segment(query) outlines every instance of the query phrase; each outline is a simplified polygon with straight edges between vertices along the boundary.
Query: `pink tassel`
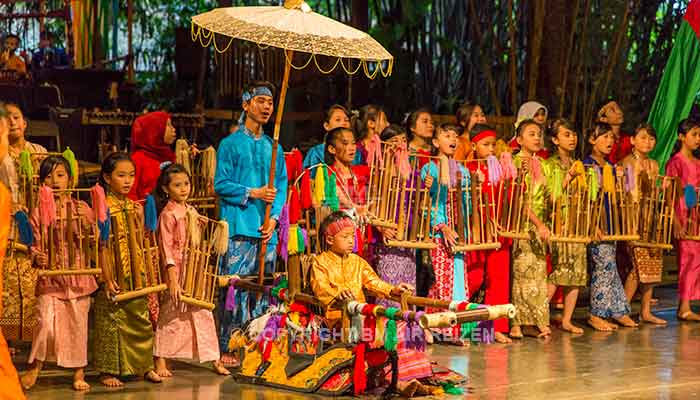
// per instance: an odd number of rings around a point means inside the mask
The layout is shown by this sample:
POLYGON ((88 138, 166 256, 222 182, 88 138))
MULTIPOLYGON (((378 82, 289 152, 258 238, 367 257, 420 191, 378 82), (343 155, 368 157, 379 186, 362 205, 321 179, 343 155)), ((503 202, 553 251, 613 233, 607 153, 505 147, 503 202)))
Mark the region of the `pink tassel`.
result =
POLYGON ((408 149, 406 143, 396 147, 395 154, 396 164, 399 172, 404 179, 408 179, 411 174, 411 166, 409 160, 409 154, 408 149))
POLYGON ((512 179, 517 177, 517 171, 513 162, 512 155, 509 151, 505 151, 501 153, 500 159, 502 171, 502 179, 512 179))
POLYGON ((102 223, 107 219, 107 211, 106 198, 104 190, 101 185, 96 185, 91 188, 91 193, 92 207, 96 215, 99 222, 102 223))
POLYGON ((56 206, 52 188, 48 186, 44 185, 39 189, 39 200, 38 198, 39 215, 41 224, 45 226, 49 226, 55 222, 57 217, 56 214, 56 206))
POLYGON ((381 141, 378 135, 373 135, 370 139, 366 149, 368 154, 367 159, 367 165, 373 165, 376 158, 378 160, 381 166, 383 166, 383 158, 381 148, 381 141))
POLYGON ((498 184, 503 176, 503 172, 501 166, 501 165, 498 161, 495 156, 487 156, 487 165, 489 177, 489 181, 493 184, 498 184))
POLYGON ((541 163, 539 157, 535 156, 534 155, 531 159, 531 170, 533 181, 534 184, 538 184, 544 182, 544 178, 543 176, 541 163))

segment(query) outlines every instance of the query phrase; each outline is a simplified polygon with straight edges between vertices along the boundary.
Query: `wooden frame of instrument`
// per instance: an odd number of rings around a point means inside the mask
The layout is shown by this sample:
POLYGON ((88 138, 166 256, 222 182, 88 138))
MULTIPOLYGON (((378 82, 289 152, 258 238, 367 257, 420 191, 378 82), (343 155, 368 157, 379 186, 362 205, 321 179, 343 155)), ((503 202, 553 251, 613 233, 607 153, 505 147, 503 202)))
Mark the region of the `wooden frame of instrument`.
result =
POLYGON ((99 230, 96 219, 91 225, 86 216, 79 216, 73 206, 76 200, 74 196, 80 192, 90 192, 92 189, 68 189, 53 191, 58 208, 55 223, 48 226, 40 225, 41 237, 40 248, 46 252, 49 258, 48 269, 38 269, 38 277, 44 277, 86 275, 98 275, 102 273, 100 266, 100 257, 99 230), (90 268, 93 260, 96 264, 94 268, 90 268), (67 260, 63 253, 64 248, 67 252, 67 260))
POLYGON ((458 183, 451 191, 449 199, 452 203, 451 207, 453 227, 458 236, 457 244, 451 249, 456 252, 462 252, 486 250, 495 250, 501 247, 494 219, 496 215, 496 190, 492 184, 488 184, 488 189, 484 192, 484 185, 478 181, 477 172, 470 173, 470 165, 479 170, 481 165, 486 163, 486 160, 475 160, 461 163, 465 173, 471 174, 470 180, 464 179, 461 170, 456 172, 456 179, 458 183))
MULTIPOLYGON (((602 193, 598 193, 595 197, 591 196, 588 186, 591 182, 584 185, 579 185, 577 180, 572 180, 563 190, 561 194, 553 203, 552 217, 550 224, 550 242, 557 243, 572 243, 587 244, 592 242, 597 234, 599 224, 602 199, 602 193)), ((587 173, 583 175, 589 180, 598 178, 587 173)))
POLYGON ((199 243, 195 243, 193 235, 188 234, 185 241, 186 245, 183 256, 183 267, 181 271, 182 276, 180 280, 181 290, 180 299, 183 303, 211 310, 215 308, 215 298, 218 286, 218 278, 217 271, 222 255, 216 254, 213 258, 214 262, 212 263, 212 254, 214 250, 215 231, 219 222, 200 215, 198 224, 201 228, 199 239, 199 243))
POLYGON ((676 177, 660 176, 651 178, 645 173, 641 173, 637 181, 638 201, 636 205, 639 220, 638 225, 639 240, 633 241, 630 245, 641 247, 655 248, 669 250, 673 248, 672 244, 675 212, 675 205, 680 193, 680 182, 676 177))
POLYGON ((110 209, 111 215, 111 227, 110 236, 106 247, 103 270, 106 279, 114 279, 122 291, 111 299, 115 302, 121 302, 167 290, 167 285, 162 282, 160 274, 160 251, 153 232, 145 232, 143 220, 137 221, 135 217, 135 208, 129 209, 110 209), (126 228, 125 238, 130 258, 129 270, 132 290, 125 291, 127 277, 124 273, 124 267, 122 263, 120 238, 123 228, 126 228), (126 227, 122 227, 117 223, 118 214, 123 214, 126 221, 126 227), (142 274, 142 270, 145 276, 145 283, 142 274))
POLYGON ((608 193, 605 189, 605 185, 601 185, 602 190, 600 194, 601 200, 599 207, 600 218, 599 219, 599 228, 603 234, 600 241, 638 241, 640 237, 637 231, 638 216, 631 193, 625 188, 625 175, 616 172, 614 177, 615 185, 614 191, 608 193), (608 199, 606 208, 606 198, 608 199))

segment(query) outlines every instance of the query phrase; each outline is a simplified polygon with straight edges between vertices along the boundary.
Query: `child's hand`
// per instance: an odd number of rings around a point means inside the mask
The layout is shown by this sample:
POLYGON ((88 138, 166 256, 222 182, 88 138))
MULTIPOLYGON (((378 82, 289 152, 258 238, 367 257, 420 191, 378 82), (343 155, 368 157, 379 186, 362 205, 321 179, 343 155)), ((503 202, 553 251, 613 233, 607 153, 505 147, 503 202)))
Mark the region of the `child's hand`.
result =
POLYGON ((687 234, 686 228, 677 222, 674 222, 674 236, 677 240, 681 240, 685 238, 687 234))
POLYGON ((390 293, 391 295, 396 297, 401 296, 402 293, 406 292, 410 293, 414 293, 415 289, 413 286, 406 283, 402 283, 392 289, 390 293))
POLYGON ((383 234, 384 239, 388 240, 392 240, 396 238, 396 234, 397 234, 396 230, 389 228, 382 228, 381 230, 382 236, 383 234))
POLYGON ((454 230, 449 227, 445 225, 445 226, 442 227, 441 231, 448 247, 452 248, 456 245, 458 237, 458 235, 454 230))
POLYGON ((116 283, 115 281, 110 279, 105 282, 105 289, 107 293, 108 297, 112 298, 120 292, 120 288, 119 287, 116 283))
POLYGON ((92 213, 90 208, 84 203, 80 202, 77 207, 77 212, 80 217, 86 217, 84 218, 90 217, 92 213))
POLYGON ((599 227, 596 231, 596 236, 595 234, 594 240, 599 242, 603 240, 604 233, 603 232, 599 227))
POLYGON ((550 230, 543 224, 541 224, 538 228, 538 237, 544 242, 548 241, 549 238, 551 234, 550 230))
POLYGON ((172 302, 176 305, 179 303, 179 298, 181 293, 181 289, 178 282, 174 280, 169 280, 168 287, 170 297, 172 302))
POLYGON ((481 184, 485 182, 486 180, 484 173, 480 170, 477 170, 475 174, 476 179, 476 183, 481 184))
POLYGON ((192 156, 197 156, 200 152, 200 151, 195 143, 190 146, 190 150, 192 154, 192 156))
POLYGON ((428 174, 425 179, 424 182, 426 188, 431 188, 433 183, 434 179, 431 175, 428 174))
POLYGON ((336 302, 341 303, 348 301, 354 300, 356 298, 355 297, 351 291, 347 289, 340 291, 336 297, 336 302))
POLYGON ((40 251, 35 255, 35 259, 34 260, 36 265, 42 268, 46 268, 48 265, 48 257, 46 253, 42 251, 40 251))

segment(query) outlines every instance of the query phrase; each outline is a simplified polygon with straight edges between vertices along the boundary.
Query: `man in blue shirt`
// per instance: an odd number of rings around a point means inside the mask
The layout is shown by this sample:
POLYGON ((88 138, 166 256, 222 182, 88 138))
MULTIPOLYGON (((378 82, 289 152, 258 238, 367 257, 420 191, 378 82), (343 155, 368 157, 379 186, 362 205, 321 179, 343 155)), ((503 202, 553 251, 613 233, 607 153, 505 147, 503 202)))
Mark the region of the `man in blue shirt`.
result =
MULTIPOLYGON (((258 258, 261 244, 266 241, 265 272, 270 274, 274 271, 277 236, 276 230, 277 222, 286 200, 288 182, 283 150, 279 144, 274 189, 268 186, 273 140, 263 132, 263 127, 269 120, 273 112, 273 86, 267 82, 255 82, 245 90, 242 97, 243 111, 238 129, 221 141, 217 154, 217 165, 214 183, 215 191, 219 197, 220 217, 229 223, 229 250, 220 268, 220 273, 226 275, 257 275, 259 270, 258 258), (264 219, 267 204, 272 204, 270 220, 265 224, 264 219)), ((249 297, 249 293, 237 289, 234 311, 224 310, 225 296, 220 296, 222 302, 219 306, 220 326, 219 339, 222 352, 226 354, 231 332, 242 327, 249 321, 266 312, 267 302, 263 297, 256 303, 254 294, 249 297)), ((225 357, 224 362, 232 363, 230 357, 225 357)))

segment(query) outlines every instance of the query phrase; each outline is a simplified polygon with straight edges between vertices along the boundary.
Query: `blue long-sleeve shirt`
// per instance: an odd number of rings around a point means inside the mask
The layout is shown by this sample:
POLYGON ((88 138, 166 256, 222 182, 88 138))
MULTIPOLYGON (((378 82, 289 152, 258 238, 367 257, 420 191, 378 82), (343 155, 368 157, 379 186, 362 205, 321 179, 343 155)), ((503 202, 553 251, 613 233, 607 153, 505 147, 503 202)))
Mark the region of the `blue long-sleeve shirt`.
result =
MULTIPOLYGON (((273 142, 271 138, 264 133, 258 138, 242 124, 238 130, 221 141, 217 154, 217 165, 213 188, 219 197, 220 217, 229 223, 229 237, 242 236, 254 238, 260 238, 259 229, 264 221, 266 203, 262 200, 250 198, 250 190, 268 185, 273 142)), ((277 191, 271 210, 271 218, 278 219, 286 200, 288 180, 282 147, 278 145, 278 155, 274 185, 277 191)), ((277 235, 275 231, 271 240, 272 245, 277 242, 277 235)))

